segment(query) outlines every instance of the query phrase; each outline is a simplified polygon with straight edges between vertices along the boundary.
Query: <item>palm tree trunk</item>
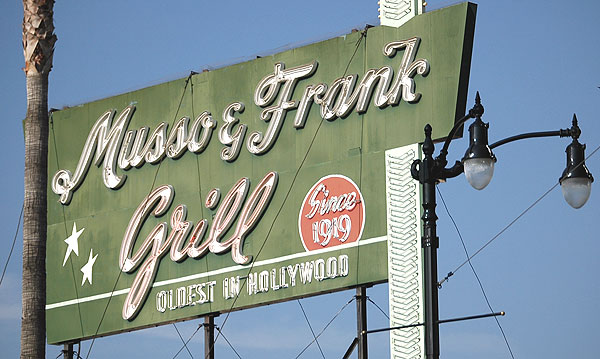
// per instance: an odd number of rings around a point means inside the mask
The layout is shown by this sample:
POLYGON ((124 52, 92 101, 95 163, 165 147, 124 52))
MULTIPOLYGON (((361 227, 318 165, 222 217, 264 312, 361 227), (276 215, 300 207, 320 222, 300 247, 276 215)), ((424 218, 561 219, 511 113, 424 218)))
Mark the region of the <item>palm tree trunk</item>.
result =
POLYGON ((24 9, 23 30, 23 42, 27 88, 27 113, 25 123, 25 184, 23 238, 22 316, 21 331, 21 358, 45 358, 45 324, 46 278, 45 264, 46 248, 46 200, 47 178, 48 130, 48 75, 52 66, 52 59, 55 40, 53 21, 53 0, 23 0, 24 9))
POLYGON ((22 314, 21 335, 21 358, 45 358, 45 308, 46 297, 45 264, 46 242, 46 194, 48 118, 47 113, 47 76, 41 75, 31 76, 27 75, 28 104, 27 117, 25 124, 25 186, 23 240, 22 314))

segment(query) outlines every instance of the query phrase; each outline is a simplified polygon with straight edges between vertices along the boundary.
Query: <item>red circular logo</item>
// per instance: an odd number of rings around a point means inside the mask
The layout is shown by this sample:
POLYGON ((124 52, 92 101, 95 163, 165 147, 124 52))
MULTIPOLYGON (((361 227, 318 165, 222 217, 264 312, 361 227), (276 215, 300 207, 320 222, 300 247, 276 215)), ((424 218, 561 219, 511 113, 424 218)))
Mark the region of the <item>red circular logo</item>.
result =
POLYGON ((342 175, 330 175, 322 178, 311 188, 304 199, 299 215, 298 223, 300 236, 306 251, 328 248, 347 243, 358 241, 362 234, 365 220, 365 213, 364 200, 358 186, 349 178, 342 175))

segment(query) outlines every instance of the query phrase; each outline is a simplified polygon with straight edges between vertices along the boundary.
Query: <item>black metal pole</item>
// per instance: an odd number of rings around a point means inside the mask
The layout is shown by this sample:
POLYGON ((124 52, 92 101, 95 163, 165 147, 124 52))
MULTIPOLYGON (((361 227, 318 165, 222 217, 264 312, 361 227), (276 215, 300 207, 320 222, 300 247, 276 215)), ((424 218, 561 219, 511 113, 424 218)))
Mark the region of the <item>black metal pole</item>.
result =
POLYGON ((74 347, 73 343, 66 343, 68 344, 64 344, 63 355, 64 359, 73 359, 74 355, 74 352, 73 347, 74 347))
POLYGON ((205 352, 204 359, 214 359, 214 329, 215 328, 214 323, 214 315, 209 315, 204 318, 204 326, 205 348, 205 352))
POLYGON ((424 210, 422 218, 423 224, 422 246, 424 253, 425 319, 425 346, 427 359, 438 359, 440 354, 439 341, 439 323, 437 273, 437 250, 439 242, 436 231, 436 222, 438 218, 435 213, 436 201, 436 197, 435 188, 437 179, 433 172, 435 172, 435 164, 432 155, 434 151, 434 145, 431 136, 431 126, 427 125, 425 129, 426 138, 423 144, 422 149, 425 156, 421 163, 420 168, 423 190, 422 206, 424 210))
POLYGON ((367 330, 367 302, 366 287, 362 286, 356 289, 357 320, 357 327, 358 349, 358 359, 368 359, 367 330))

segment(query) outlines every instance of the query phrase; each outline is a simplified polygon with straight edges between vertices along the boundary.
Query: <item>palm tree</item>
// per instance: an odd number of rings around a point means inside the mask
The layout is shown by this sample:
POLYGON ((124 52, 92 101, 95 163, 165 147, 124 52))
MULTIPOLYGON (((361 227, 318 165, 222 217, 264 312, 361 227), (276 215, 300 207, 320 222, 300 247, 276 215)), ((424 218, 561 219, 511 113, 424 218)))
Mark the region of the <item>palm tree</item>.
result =
POLYGON ((46 252, 46 203, 48 135, 48 76, 51 69, 54 46, 57 39, 54 34, 53 15, 54 0, 23 0, 24 11, 23 28, 23 41, 27 94, 27 111, 25 123, 25 151, 23 249, 22 310, 21 341, 21 358, 45 358, 45 318, 46 284, 45 258, 46 252))

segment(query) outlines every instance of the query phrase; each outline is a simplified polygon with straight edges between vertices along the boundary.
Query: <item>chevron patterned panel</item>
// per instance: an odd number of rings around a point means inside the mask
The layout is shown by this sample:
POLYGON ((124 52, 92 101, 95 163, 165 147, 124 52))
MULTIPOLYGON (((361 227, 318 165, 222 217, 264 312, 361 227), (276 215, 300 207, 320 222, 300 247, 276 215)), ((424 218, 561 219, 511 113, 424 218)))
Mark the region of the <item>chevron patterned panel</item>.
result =
MULTIPOLYGON (((410 172, 411 163, 415 159, 420 158, 420 148, 418 144, 414 144, 386 151, 386 181, 388 244, 388 271, 390 326, 399 326, 423 322, 424 318, 423 305, 422 264, 420 240, 421 236, 421 208, 420 204, 421 188, 418 182, 412 179, 410 172)), ((411 359, 424 358, 424 332, 422 327, 395 330, 390 332, 391 359, 411 359)))

